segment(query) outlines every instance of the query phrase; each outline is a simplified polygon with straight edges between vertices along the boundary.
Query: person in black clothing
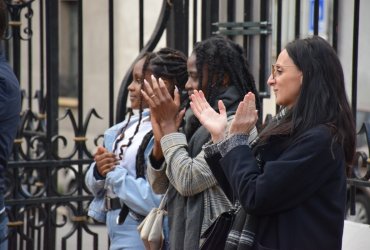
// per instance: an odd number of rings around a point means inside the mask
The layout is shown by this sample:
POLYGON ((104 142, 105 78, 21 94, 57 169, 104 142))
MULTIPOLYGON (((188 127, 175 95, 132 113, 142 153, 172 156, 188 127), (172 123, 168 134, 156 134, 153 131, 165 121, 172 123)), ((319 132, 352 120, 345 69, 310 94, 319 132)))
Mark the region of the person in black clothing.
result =
MULTIPOLYGON (((8 218, 5 210, 4 199, 5 190, 4 189, 4 174, 11 151, 18 127, 20 119, 21 105, 21 97, 19 83, 13 71, 6 61, 2 50, 0 53, 0 249, 7 249, 7 228, 8 218)), ((2 38, 5 31, 7 22, 6 17, 6 6, 3 0, 0 0, 0 38, 2 38)))
POLYGON ((212 135, 213 143, 204 149, 206 159, 215 174, 218 181, 228 185, 233 195, 238 199, 245 210, 257 219, 258 224, 253 249, 316 250, 328 250, 341 249, 345 213, 346 191, 346 165, 351 164, 355 150, 355 128, 354 121, 346 95, 343 72, 340 62, 333 48, 322 38, 315 36, 309 38, 296 40, 288 44, 280 54, 272 69, 268 82, 275 94, 277 103, 283 109, 261 132, 256 140, 249 146, 246 142, 250 131, 258 120, 253 93, 248 93, 239 105, 227 135, 225 131, 227 120, 223 103, 219 102, 219 113, 213 110, 206 101, 202 92, 193 92, 191 106, 194 113, 212 135))

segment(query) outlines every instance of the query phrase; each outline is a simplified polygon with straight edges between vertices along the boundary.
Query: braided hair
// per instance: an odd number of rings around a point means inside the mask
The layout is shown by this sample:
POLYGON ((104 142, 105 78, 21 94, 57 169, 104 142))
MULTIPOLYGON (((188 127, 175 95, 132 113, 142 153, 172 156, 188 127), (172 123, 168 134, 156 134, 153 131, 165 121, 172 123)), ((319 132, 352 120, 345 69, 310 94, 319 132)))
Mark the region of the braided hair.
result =
MULTIPOLYGON (((124 149, 129 147, 132 143, 132 141, 137 133, 138 133, 140 125, 141 125, 142 117, 142 113, 143 109, 142 105, 142 101, 140 99, 139 119, 133 135, 129 138, 128 143, 126 144, 121 145, 120 149, 119 158, 122 159, 124 153, 124 149)), ((128 112, 128 116, 127 123, 122 128, 119 135, 117 136, 119 137, 115 142, 113 148, 113 152, 115 152, 119 143, 125 138, 125 132, 131 120, 131 118, 133 114, 133 112, 131 108, 129 108, 127 114, 128 112)), ((145 58, 144 65, 143 63, 142 76, 144 77, 145 73, 148 69, 148 64, 150 60, 150 59, 154 57, 154 53, 148 52, 143 54, 143 56, 138 59, 137 62, 145 58)), ((143 83, 143 79, 142 82, 140 83, 143 83)))
POLYGON ((153 74, 157 78, 161 77, 165 79, 174 81, 174 84, 183 89, 187 80, 187 68, 186 64, 187 62, 187 58, 181 51, 170 48, 161 48, 156 54, 150 61, 150 68, 153 74))
POLYGON ((146 169, 144 152, 150 141, 153 135, 153 131, 151 130, 145 135, 140 146, 139 146, 136 157, 136 178, 144 178, 145 180, 145 169, 146 169))
MULTIPOLYGON (((181 51, 170 48, 162 48, 157 52, 153 54, 147 62, 146 68, 157 78, 161 78, 167 81, 173 85, 169 87, 174 88, 175 84, 178 87, 179 91, 183 90, 187 81, 187 58, 181 51)), ((146 169, 144 152, 153 135, 152 130, 145 135, 136 155, 136 172, 137 178, 145 178, 145 167, 146 169)), ((187 98, 182 97, 182 103, 187 102, 187 98)))
POLYGON ((207 66, 208 72, 207 86, 206 93, 208 102, 212 105, 214 105, 219 94, 219 90, 222 89, 224 77, 228 76, 230 80, 228 85, 234 85, 238 90, 240 94, 240 102, 246 93, 251 92, 256 96, 256 106, 257 110, 261 110, 260 107, 259 95, 255 85, 254 78, 250 72, 249 65, 243 53, 242 47, 236 43, 225 37, 220 35, 217 35, 195 44, 193 52, 196 56, 196 66, 199 78, 199 89, 202 89, 203 73, 204 66, 207 66))
MULTIPOLYGON (((149 69, 151 70, 153 75, 157 78, 161 78, 172 83, 174 88, 176 84, 180 94, 181 100, 180 110, 184 107, 189 103, 189 99, 187 93, 183 90, 185 90, 185 85, 187 81, 188 77, 187 68, 187 57, 180 51, 175 49, 169 48, 161 48, 156 54, 150 61, 149 69)), ((173 89, 170 89, 170 94, 173 95, 173 89)))

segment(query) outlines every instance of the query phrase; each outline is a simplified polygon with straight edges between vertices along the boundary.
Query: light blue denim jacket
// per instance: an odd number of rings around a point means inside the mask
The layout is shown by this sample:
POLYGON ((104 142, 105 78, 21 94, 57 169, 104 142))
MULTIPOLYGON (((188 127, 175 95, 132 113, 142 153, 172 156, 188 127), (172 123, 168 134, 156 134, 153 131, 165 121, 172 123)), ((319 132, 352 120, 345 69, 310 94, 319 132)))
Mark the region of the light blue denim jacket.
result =
MULTIPOLYGON (((153 207, 158 207, 162 196, 154 194, 148 181, 142 178, 137 178, 128 174, 127 170, 121 167, 119 171, 113 171, 108 174, 106 179, 97 180, 94 176, 95 161, 90 166, 86 174, 85 179, 86 184, 95 197, 89 206, 88 215, 98 221, 104 223, 106 222, 106 213, 104 200, 106 189, 109 186, 120 199, 131 209, 137 213, 143 215, 147 215, 153 207)), ((104 136, 104 144, 108 151, 112 151, 113 143, 119 132, 126 123, 128 121, 124 121, 117 124, 105 131, 104 136)), ((145 151, 145 159, 147 159, 154 145, 154 139, 152 138, 145 151)), ((130 124, 135 123, 138 119, 138 115, 133 115, 130 120, 130 124)), ((149 115, 149 111, 143 111, 143 118, 149 115)))

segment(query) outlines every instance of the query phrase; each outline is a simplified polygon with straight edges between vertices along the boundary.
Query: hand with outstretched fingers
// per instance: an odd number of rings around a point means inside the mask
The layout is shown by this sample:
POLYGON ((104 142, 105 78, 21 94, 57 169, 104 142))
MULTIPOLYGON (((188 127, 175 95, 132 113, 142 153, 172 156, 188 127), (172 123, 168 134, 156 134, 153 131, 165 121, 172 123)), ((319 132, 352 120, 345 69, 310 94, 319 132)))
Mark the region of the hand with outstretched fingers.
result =
POLYGON ((145 79, 144 82, 145 89, 141 91, 143 96, 149 106, 151 111, 151 115, 158 123, 163 135, 169 134, 177 131, 186 110, 181 110, 179 113, 180 101, 180 96, 176 87, 174 93, 174 99, 170 94, 165 84, 161 78, 157 80, 152 74, 152 87, 145 79))
POLYGON ((96 163, 96 167, 99 174, 104 177, 106 176, 108 172, 112 171, 115 167, 115 166, 119 164, 119 160, 114 153, 108 152, 109 151, 105 148, 101 146, 97 147, 97 151, 94 156, 94 159, 96 163))
POLYGON ((254 93, 248 92, 244 97, 243 101, 239 103, 235 116, 230 126, 229 133, 230 135, 237 134, 249 134, 250 132, 255 126, 258 119, 258 110, 256 110, 255 97, 254 93))
POLYGON ((214 143, 221 141, 225 138, 225 132, 227 125, 227 119, 226 108, 221 100, 218 101, 219 114, 210 106, 205 97, 203 92, 201 91, 194 90, 194 92, 191 96, 191 101, 190 105, 193 112, 203 126, 210 132, 212 139, 214 143))

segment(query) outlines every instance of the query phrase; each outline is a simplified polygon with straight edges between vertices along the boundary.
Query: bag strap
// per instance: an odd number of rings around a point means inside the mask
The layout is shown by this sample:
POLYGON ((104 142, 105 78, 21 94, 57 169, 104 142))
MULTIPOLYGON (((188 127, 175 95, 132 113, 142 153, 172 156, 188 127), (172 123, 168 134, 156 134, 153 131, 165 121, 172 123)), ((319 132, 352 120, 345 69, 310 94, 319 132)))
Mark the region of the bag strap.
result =
POLYGON ((167 202, 168 196, 168 190, 169 190, 168 188, 163 196, 159 206, 158 209, 163 210, 167 202))
POLYGON ((123 203, 120 211, 118 216, 116 220, 116 222, 118 225, 122 225, 124 222, 127 216, 128 216, 129 210, 128 206, 124 203, 123 203))

